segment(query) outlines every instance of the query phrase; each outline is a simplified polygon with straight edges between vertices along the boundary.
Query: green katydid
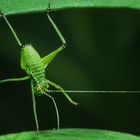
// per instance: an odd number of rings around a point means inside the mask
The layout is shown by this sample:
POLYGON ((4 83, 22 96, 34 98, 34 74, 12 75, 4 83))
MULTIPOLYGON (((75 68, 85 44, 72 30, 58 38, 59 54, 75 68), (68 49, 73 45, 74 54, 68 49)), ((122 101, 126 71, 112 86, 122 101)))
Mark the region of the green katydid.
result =
POLYGON ((47 79, 46 80, 45 73, 45 69, 47 66, 57 54, 65 48, 66 44, 66 42, 63 36, 58 28, 48 13, 47 12, 47 16, 50 22, 58 35, 62 42, 62 45, 57 49, 51 53, 42 58, 40 56, 36 50, 35 50, 31 44, 22 45, 18 37, 13 28, 10 24, 5 15, 1 12, 1 16, 3 17, 10 29, 16 40, 18 44, 18 45, 22 47, 21 54, 20 63, 21 67, 27 74, 27 76, 20 78, 14 78, 10 79, 0 80, 0 83, 10 82, 17 81, 21 81, 29 79, 31 80, 32 102, 33 100, 33 109, 35 121, 37 131, 39 131, 39 126, 38 119, 37 115, 36 108, 35 94, 40 96, 41 95, 45 95, 52 99, 53 102, 56 110, 57 120, 57 126, 59 130, 59 116, 57 106, 53 97, 46 92, 49 92, 49 88, 48 90, 49 85, 53 86, 57 89, 61 91, 64 95, 72 104, 77 105, 77 103, 72 100, 66 93, 64 89, 62 87, 47 79))

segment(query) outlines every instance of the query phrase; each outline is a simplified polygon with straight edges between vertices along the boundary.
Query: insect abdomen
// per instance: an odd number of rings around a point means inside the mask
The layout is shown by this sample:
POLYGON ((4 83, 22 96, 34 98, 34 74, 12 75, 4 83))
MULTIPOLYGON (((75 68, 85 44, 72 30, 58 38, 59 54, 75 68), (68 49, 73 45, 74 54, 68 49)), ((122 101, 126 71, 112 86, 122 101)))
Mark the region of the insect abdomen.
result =
POLYGON ((44 66, 41 59, 39 55, 36 51, 32 46, 33 45, 26 45, 22 48, 21 57, 21 68, 26 71, 29 76, 33 76, 32 77, 37 83, 41 83, 44 79, 45 81, 45 71, 44 66))

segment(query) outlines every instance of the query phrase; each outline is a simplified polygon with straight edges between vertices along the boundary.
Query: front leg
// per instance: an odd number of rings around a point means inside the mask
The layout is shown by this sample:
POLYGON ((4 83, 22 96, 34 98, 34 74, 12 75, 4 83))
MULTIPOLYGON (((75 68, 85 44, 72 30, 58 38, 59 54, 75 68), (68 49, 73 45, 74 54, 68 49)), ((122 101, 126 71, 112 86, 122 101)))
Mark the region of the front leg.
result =
POLYGON ((48 83, 53 86, 57 89, 60 90, 69 101, 71 103, 75 105, 78 105, 78 103, 74 102, 68 95, 62 87, 49 80, 47 80, 47 84, 48 83))
POLYGON ((36 108, 36 103, 34 90, 33 83, 33 81, 31 81, 31 85, 32 97, 33 106, 33 110, 35 121, 37 132, 39 132, 39 126, 37 113, 36 108))

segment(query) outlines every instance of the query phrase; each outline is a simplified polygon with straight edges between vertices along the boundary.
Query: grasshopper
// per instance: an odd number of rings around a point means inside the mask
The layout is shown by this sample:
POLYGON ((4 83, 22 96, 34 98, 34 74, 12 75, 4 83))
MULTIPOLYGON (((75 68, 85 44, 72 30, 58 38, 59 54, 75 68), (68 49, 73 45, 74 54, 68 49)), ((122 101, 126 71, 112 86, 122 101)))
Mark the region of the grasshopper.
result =
POLYGON ((77 103, 72 100, 65 91, 62 87, 47 79, 46 80, 45 69, 48 65, 59 52, 63 50, 66 46, 66 42, 62 34, 50 16, 48 10, 47 11, 47 16, 51 24, 56 32, 58 36, 62 42, 62 44, 60 47, 49 54, 42 58, 40 57, 39 53, 35 50, 31 44, 28 44, 22 45, 17 35, 7 18, 4 13, 0 12, 1 15, 7 24, 16 40, 18 44, 22 49, 21 50, 21 56, 20 61, 21 69, 25 71, 27 74, 28 75, 21 78, 12 78, 8 79, 0 80, 0 83, 10 82, 17 81, 21 81, 29 79, 31 80, 31 89, 32 95, 33 109, 35 122, 37 131, 39 131, 39 126, 37 114, 36 109, 36 104, 35 95, 39 96, 44 95, 45 95, 52 99, 53 102, 56 110, 57 120, 57 126, 59 130, 59 115, 58 111, 57 106, 54 99, 49 93, 49 85, 50 85, 61 91, 71 104, 77 105, 77 103))

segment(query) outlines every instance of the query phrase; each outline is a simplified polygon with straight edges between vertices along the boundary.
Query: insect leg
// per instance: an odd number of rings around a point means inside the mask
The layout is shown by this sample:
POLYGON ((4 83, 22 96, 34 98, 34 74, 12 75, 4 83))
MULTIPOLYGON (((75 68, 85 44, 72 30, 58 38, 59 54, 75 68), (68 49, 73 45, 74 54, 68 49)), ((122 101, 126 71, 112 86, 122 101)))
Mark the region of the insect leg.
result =
POLYGON ((62 91, 62 92, 64 95, 69 101, 71 103, 75 105, 78 105, 78 103, 74 102, 68 95, 62 87, 49 80, 47 80, 47 84, 48 83, 61 91, 62 91))
POLYGON ((2 16, 10 29, 16 40, 19 46, 23 46, 22 45, 16 33, 11 25, 4 14, 4 12, 3 14, 0 10, 1 17, 2 16))
POLYGON ((50 22, 58 35, 62 42, 62 45, 65 49, 66 43, 66 42, 62 34, 52 19, 49 14, 50 8, 50 3, 47 11, 47 15, 50 22))
POLYGON ((31 87, 32 95, 33 109, 35 121, 37 131, 39 132, 39 126, 37 114, 36 109, 36 103, 34 91, 33 86, 32 80, 31 82, 31 87))
POLYGON ((45 95, 52 99, 53 102, 55 107, 57 120, 57 129, 59 130, 60 127, 59 114, 57 105, 53 97, 50 95, 46 93, 43 94, 45 95))
POLYGON ((45 68, 57 54, 65 48, 62 46, 60 47, 51 53, 46 56, 42 58, 42 61, 44 65, 45 68))
POLYGON ((18 78, 14 78, 8 79, 0 80, 0 83, 10 82, 17 81, 21 81, 29 79, 29 76, 24 76, 26 77, 18 78))

